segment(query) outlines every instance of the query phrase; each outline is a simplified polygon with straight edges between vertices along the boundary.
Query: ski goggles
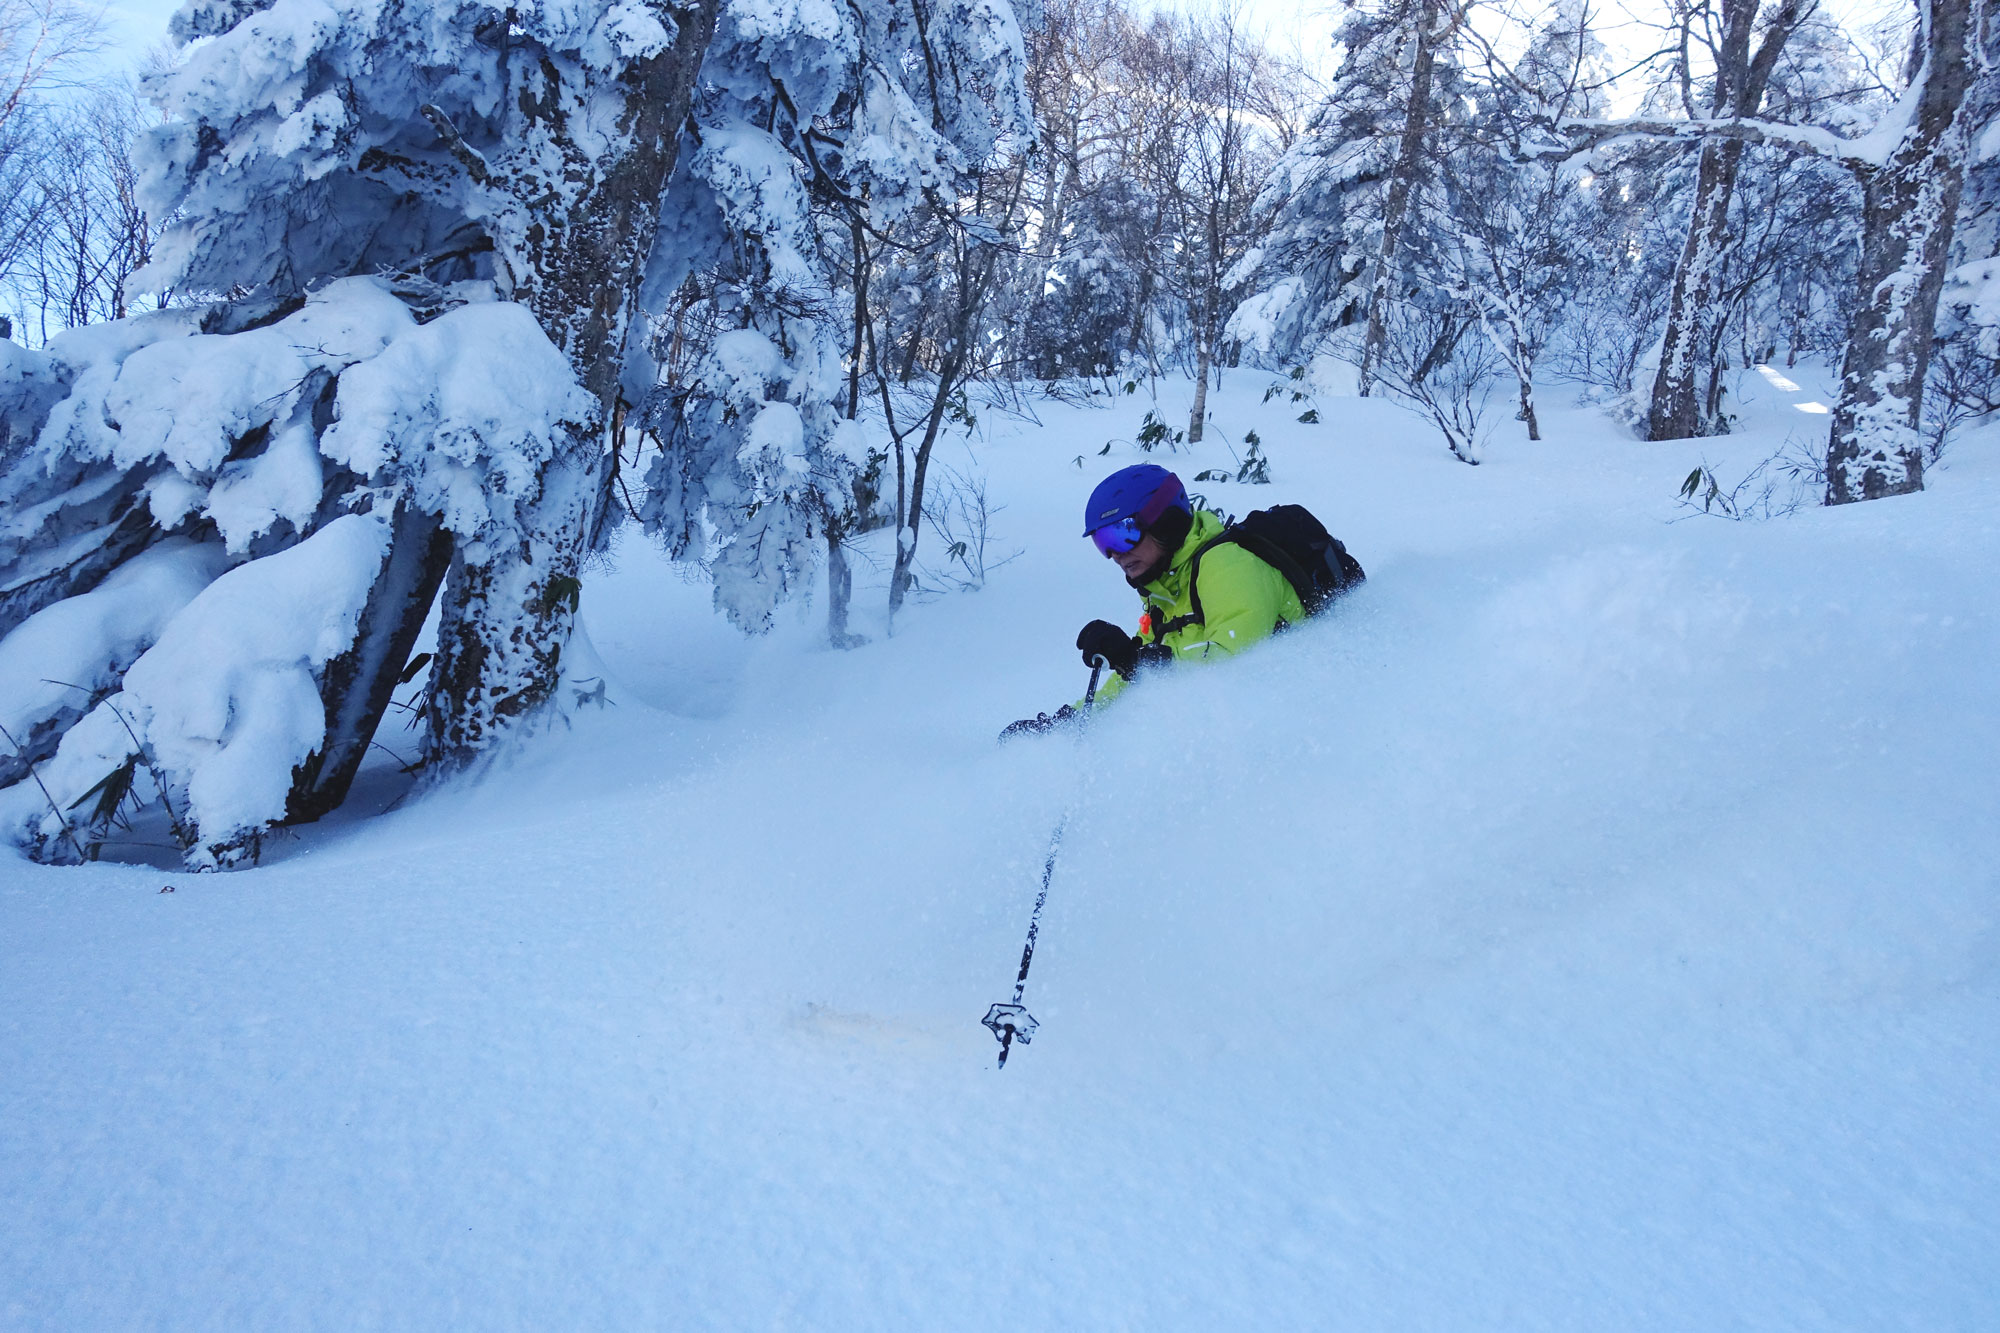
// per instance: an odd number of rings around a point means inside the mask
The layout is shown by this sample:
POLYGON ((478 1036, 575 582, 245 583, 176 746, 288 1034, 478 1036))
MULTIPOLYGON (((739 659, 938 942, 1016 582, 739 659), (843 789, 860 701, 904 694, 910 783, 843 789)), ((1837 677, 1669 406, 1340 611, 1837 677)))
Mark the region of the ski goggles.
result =
POLYGON ((1090 535, 1097 549, 1107 558, 1130 551, 1143 539, 1144 533, 1137 519, 1129 516, 1114 523, 1094 529, 1090 535))

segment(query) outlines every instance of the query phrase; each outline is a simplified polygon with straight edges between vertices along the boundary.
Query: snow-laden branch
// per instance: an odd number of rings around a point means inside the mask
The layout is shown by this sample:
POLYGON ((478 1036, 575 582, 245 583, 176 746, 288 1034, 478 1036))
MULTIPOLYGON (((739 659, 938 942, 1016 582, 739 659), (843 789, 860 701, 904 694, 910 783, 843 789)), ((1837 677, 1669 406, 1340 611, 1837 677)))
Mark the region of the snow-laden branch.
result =
POLYGON ((1886 166, 1908 135, 1922 103, 1932 63, 1930 61, 1869 133, 1848 140, 1816 126, 1796 125, 1750 117, 1735 117, 1685 120, 1564 118, 1556 122, 1555 129, 1569 142, 1526 154, 1532 158, 1568 158, 1583 152, 1629 142, 1673 140, 1691 142, 1709 138, 1733 139, 1807 154, 1836 163, 1864 178, 1886 166))
POLYGON ((1792 150, 1838 163, 1860 174, 1880 169, 1899 137, 1882 136, 1879 131, 1848 141, 1819 128, 1739 117, 1721 119, 1677 120, 1632 119, 1611 121, 1570 118, 1558 122, 1557 130, 1569 138, 1568 144, 1529 154, 1533 158, 1570 157, 1586 151, 1637 142, 1667 140, 1693 142, 1708 138, 1726 138, 1792 150))

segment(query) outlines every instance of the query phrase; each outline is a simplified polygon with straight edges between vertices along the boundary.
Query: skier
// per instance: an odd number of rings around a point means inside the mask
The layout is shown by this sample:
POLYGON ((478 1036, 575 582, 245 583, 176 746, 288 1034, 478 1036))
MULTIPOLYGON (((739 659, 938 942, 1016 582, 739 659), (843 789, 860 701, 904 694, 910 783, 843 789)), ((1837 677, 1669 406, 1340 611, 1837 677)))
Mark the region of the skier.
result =
MULTIPOLYGON (((1179 478, 1159 464, 1139 464, 1116 471, 1099 484, 1087 502, 1085 532, 1101 554, 1115 563, 1144 603, 1137 636, 1105 620, 1092 620, 1077 636, 1077 646, 1089 666, 1101 659, 1115 674, 1096 695, 1099 702, 1110 700, 1136 678, 1180 661, 1232 655, 1306 616, 1306 609, 1290 580, 1280 570, 1235 542, 1214 543, 1228 525, 1221 514, 1193 507, 1179 478), (1198 595, 1193 571, 1200 554, 1198 595)), ((1002 739, 1050 730, 1076 717, 1078 705, 1065 705, 1053 715, 1045 713, 1013 723, 1002 732, 1002 739)))

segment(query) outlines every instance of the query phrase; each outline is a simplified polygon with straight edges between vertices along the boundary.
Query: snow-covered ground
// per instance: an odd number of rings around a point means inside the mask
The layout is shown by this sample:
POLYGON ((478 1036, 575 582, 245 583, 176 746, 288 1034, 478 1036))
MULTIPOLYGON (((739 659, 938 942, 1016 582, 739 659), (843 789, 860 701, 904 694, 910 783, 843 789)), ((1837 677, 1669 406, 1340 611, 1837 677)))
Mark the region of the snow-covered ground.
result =
POLYGON ((1165 459, 1189 478, 1254 427, 1271 455, 1273 486, 1195 485, 1230 510, 1302 500, 1351 544, 1371 579, 1337 611, 1236 662, 1150 683, 1105 711, 1088 737, 995 746, 1001 725, 1081 694, 1074 630, 1093 615, 1131 618, 1131 596, 1077 533, 1082 499, 1101 474, 1132 459, 1144 395, 1093 410, 1040 403, 1038 424, 988 411, 971 449, 990 482, 1003 565, 984 589, 923 600, 882 636, 880 572, 858 578, 858 651, 825 650, 817 606, 746 642, 637 540, 585 591, 584 616, 611 698, 504 770, 368 820, 401 786, 384 768, 346 811, 233 876, 0 865, 0 1325, 10 1329, 1311 1328, 1342 1329, 1994 1329, 2000 1318, 2000 712, 1993 699, 2000 648, 2000 437, 1967 437, 1921 495, 1753 524, 1681 516, 1675 488, 1704 454, 1727 482, 1786 438, 1823 439, 1824 378, 1746 376, 1748 432, 1722 441, 1640 445, 1588 411, 1548 410, 1542 445, 1502 420, 1486 466, 1468 469, 1392 404, 1321 398, 1318 426, 1242 371, 1212 401, 1221 439, 1165 459), (1009 991, 1051 827, 1073 808, 1027 998, 1043 1029, 1000 1073, 980 1015, 1009 991))

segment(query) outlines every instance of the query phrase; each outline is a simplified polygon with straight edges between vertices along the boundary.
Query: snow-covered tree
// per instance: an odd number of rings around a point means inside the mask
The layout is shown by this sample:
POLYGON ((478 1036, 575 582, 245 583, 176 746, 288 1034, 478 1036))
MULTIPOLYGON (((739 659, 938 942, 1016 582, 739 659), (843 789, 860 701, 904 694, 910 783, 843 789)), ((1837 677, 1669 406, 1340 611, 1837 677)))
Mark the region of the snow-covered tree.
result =
POLYGON ((10 582, 34 588, 16 613, 47 612, 94 590, 112 570, 171 537, 221 549, 228 565, 118 677, 119 687, 68 730, 40 775, 50 809, 28 819, 31 846, 61 856, 73 791, 138 764, 153 770, 193 865, 228 865, 252 853, 270 822, 314 816, 342 799, 441 580, 446 584, 429 693, 429 758, 444 766, 467 762, 534 717, 555 689, 623 380, 626 337, 716 6, 512 7, 286 0, 267 5, 193 3, 174 22, 182 39, 203 38, 153 88, 168 117, 141 154, 145 190, 164 227, 148 277, 153 285, 223 294, 204 313, 146 316, 59 341, 21 377, 48 406, 31 442, 6 460, 10 582))
POLYGON ((378 279, 331 282, 289 316, 250 330, 204 333, 192 312, 171 311, 74 331, 42 353, 16 353, 10 423, 27 425, 5 471, 0 557, 9 575, 0 651, 16 668, 75 688, 48 694, 9 724, 23 764, 44 759, 38 791, 10 790, 9 821, 46 855, 77 845, 64 811, 111 775, 151 766, 193 865, 228 864, 253 851, 264 826, 343 792, 378 717, 359 720, 371 693, 393 687, 430 600, 387 595, 427 571, 433 593, 451 549, 443 530, 486 531, 515 504, 488 473, 525 486, 551 426, 581 400, 564 363, 519 306, 465 307, 424 324, 378 279), (86 608, 118 605, 110 590, 163 582, 177 592, 131 623, 86 608), (427 419, 398 439, 399 379, 429 368, 427 419), (488 358, 498 353, 541 378, 520 386, 488 358), (35 643, 56 643, 55 673, 35 643))
POLYGON ((1143 306, 1147 221, 1163 212, 1144 186, 1128 178, 1113 177, 1068 200, 1060 248, 1052 254, 1024 336, 1024 358, 1035 377, 1050 381, 1073 375, 1108 376, 1123 368, 1135 353, 1143 306))
POLYGON ((1926 446, 1934 458, 1957 426, 2000 412, 2000 126, 1990 118, 1983 131, 1974 136, 1953 243, 1953 263, 1940 299, 1936 342, 1924 401, 1926 446))
POLYGON ((1428 242, 1420 233, 1440 211, 1422 193, 1434 179, 1435 131, 1443 110, 1457 98, 1460 74, 1453 47, 1471 8, 1458 0, 1353 0, 1335 38, 1343 55, 1324 101, 1264 184, 1258 207, 1272 218, 1268 236, 1246 254, 1231 277, 1252 290, 1230 319, 1230 332, 1250 352, 1275 361, 1302 358, 1339 330, 1349 330, 1341 349, 1359 368, 1358 388, 1370 391, 1389 325, 1389 305, 1411 286, 1410 255, 1428 242))
POLYGON ((1844 503, 1921 489, 1923 456, 1918 431, 1934 326, 1974 127, 1992 124, 2000 94, 2000 0, 1976 0, 1968 5, 1943 1, 1924 4, 1919 70, 1896 108, 1871 135, 1882 148, 1847 149, 1845 161, 1861 178, 1865 212, 1858 273, 1859 307, 1842 367, 1842 394, 1834 414, 1827 461, 1828 503, 1844 503))
POLYGON ((655 413, 657 328, 643 317, 701 271, 731 309, 666 417, 677 423, 649 512, 657 527, 704 530, 723 602, 747 622, 811 568, 813 524, 853 471, 829 404, 838 369, 805 239, 803 185, 817 174, 887 216, 948 192, 1020 123, 1018 35, 1006 6, 982 0, 775 11, 761 4, 407 5, 394 0, 198 2, 175 20, 181 37, 202 38, 154 88, 169 117, 141 157, 156 216, 169 216, 149 278, 215 301, 74 332, 39 353, 6 350, 0 666, 17 668, 59 639, 76 689, 8 717, 17 751, 0 818, 40 856, 86 856, 147 773, 192 865, 228 865, 252 855, 272 822, 313 817, 341 800, 435 600, 439 635, 427 693, 428 761, 448 771, 533 724, 557 689, 585 551, 604 528, 627 426, 655 413), (153 617, 111 628, 99 612, 162 588, 153 617))
POLYGON ((1010 8, 993 0, 877 0, 837 9, 728 9, 719 29, 696 114, 698 143, 674 192, 677 245, 662 254, 647 283, 655 305, 694 276, 704 281, 703 342, 684 373, 658 385, 646 413, 665 443, 648 472, 645 523, 678 556, 706 561, 715 572, 717 602, 746 627, 767 624, 774 603, 814 567, 812 552, 860 520, 856 488, 875 466, 861 431, 839 427, 843 386, 851 408, 862 391, 860 361, 843 368, 844 352, 881 366, 867 307, 870 296, 905 300, 914 326, 907 344, 913 362, 925 324, 942 350, 913 458, 894 440, 898 488, 898 554, 890 601, 900 603, 921 524, 923 475, 948 401, 963 387, 1000 237, 983 199, 986 171, 1029 140, 1033 120, 1022 89, 1023 42, 1010 8), (862 291, 858 307, 833 291, 829 248, 814 236, 814 209, 854 241, 847 279, 862 291), (916 282, 874 272, 873 239, 892 233, 896 259, 923 274, 916 282))

